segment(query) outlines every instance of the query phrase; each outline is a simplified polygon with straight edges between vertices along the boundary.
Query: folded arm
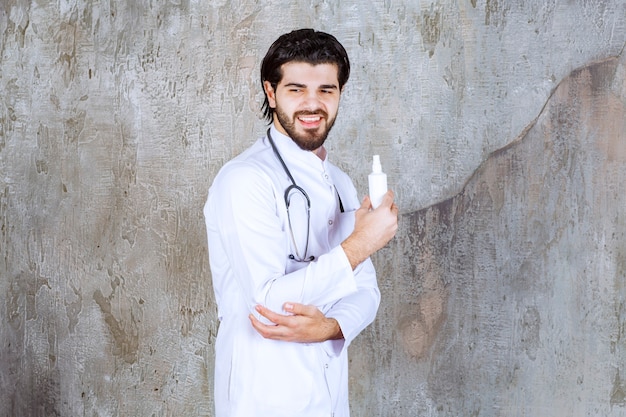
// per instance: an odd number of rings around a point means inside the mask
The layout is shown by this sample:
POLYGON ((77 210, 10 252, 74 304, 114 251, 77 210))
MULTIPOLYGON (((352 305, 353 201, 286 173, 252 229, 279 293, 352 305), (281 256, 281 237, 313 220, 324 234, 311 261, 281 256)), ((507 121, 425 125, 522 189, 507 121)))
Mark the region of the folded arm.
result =
POLYGON ((393 202, 393 195, 390 191, 385 197, 383 204, 376 210, 371 210, 369 198, 365 199, 356 214, 356 222, 354 231, 341 245, 359 281, 359 275, 365 275, 364 282, 370 281, 370 285, 365 285, 354 294, 344 297, 335 304, 325 316, 316 306, 288 302, 284 304, 283 309, 288 315, 278 314, 262 306, 256 306, 257 312, 274 324, 263 324, 251 314, 250 319, 253 326, 263 337, 271 339, 305 343, 344 339, 349 343, 366 326, 373 321, 380 297, 375 281, 375 274, 368 257, 381 248, 394 236, 397 229, 397 208, 393 202), (356 270, 367 259, 369 265, 356 270), (342 331, 345 326, 346 336, 342 331), (342 321, 341 326, 337 318, 342 321))

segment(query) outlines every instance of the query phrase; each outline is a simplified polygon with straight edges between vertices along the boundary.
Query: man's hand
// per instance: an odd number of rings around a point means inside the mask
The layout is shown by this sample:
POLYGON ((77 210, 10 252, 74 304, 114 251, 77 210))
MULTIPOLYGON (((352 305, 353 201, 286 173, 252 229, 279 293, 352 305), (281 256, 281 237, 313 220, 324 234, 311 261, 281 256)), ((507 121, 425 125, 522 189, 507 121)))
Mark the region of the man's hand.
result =
POLYGON ((394 202, 394 194, 390 189, 384 196, 381 205, 375 209, 372 209, 371 202, 368 196, 365 197, 360 207, 355 214, 355 227, 352 233, 341 245, 353 269, 375 252, 383 247, 394 237, 398 227, 398 208, 394 202))
POLYGON ((342 339, 343 335, 337 321, 332 318, 328 318, 316 307, 312 305, 306 305, 295 303, 286 303, 283 307, 286 312, 291 313, 290 315, 284 315, 276 313, 260 305, 256 306, 256 311, 276 325, 267 325, 262 323, 251 314, 249 317, 252 325, 264 338, 284 341, 306 343, 322 342, 327 340, 342 339))

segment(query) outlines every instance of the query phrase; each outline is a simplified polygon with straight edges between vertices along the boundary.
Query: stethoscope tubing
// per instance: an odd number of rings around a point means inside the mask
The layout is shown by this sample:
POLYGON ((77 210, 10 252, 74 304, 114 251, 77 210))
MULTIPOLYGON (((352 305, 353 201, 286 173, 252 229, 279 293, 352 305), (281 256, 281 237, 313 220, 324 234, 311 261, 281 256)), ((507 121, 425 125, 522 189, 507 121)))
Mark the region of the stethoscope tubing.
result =
MULTIPOLYGON (((276 145, 273 140, 270 133, 271 128, 267 130, 267 136, 275 155, 292 183, 293 184, 287 187, 284 193, 284 199, 287 210, 287 214, 291 238, 298 257, 300 257, 301 261, 311 261, 315 259, 314 255, 306 258, 308 249, 310 226, 310 212, 311 204, 309 196, 303 188, 297 185, 292 175, 286 165, 278 150, 276 145), (307 203, 307 229, 305 250, 302 258, 298 252, 298 251, 289 213, 290 193, 294 188, 301 193, 305 198, 307 203)), ((293 254, 289 254, 289 258, 293 260, 297 260, 293 254)))

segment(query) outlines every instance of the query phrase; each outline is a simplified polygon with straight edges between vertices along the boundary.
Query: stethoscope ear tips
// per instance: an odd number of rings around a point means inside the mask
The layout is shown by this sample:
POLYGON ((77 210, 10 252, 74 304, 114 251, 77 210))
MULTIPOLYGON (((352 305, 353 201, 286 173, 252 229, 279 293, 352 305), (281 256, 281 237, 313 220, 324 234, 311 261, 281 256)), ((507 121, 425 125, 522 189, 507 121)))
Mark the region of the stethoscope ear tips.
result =
MULTIPOLYGON (((304 261, 309 262, 315 260, 315 256, 310 256, 310 257, 304 260, 304 261)), ((291 254, 287 257, 291 260, 295 260, 296 259, 294 255, 292 254, 291 254)))

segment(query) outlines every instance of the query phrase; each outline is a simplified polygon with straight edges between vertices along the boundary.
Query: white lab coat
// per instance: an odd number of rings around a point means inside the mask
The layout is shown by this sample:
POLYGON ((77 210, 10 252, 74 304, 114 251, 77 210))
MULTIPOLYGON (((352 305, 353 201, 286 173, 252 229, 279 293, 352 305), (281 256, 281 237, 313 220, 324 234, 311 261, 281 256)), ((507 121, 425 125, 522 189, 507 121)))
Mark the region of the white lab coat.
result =
MULTIPOLYGON (((294 251, 290 235, 284 192, 291 183, 265 137, 223 167, 212 184, 204 210, 207 230, 211 270, 220 323, 216 345, 215 380, 216 417, 349 417, 348 397, 347 346, 374 319, 380 300, 374 268, 369 258, 353 271, 340 244, 354 228, 354 213, 360 204, 356 191, 349 177, 326 159, 322 161, 314 153, 302 150, 289 138, 281 134, 272 126, 272 137, 297 184, 306 191, 311 201, 309 252, 317 258, 312 262, 296 262, 287 258, 294 251), (254 306, 260 304, 285 315, 282 306, 287 301, 316 305, 326 316, 336 318, 342 330, 345 340, 306 344, 268 340, 259 335, 250 324, 248 314, 255 313, 254 306), (338 194, 345 211, 340 213, 338 194)), ((299 242, 306 236, 306 210, 294 199, 290 208, 291 224, 299 242)))

